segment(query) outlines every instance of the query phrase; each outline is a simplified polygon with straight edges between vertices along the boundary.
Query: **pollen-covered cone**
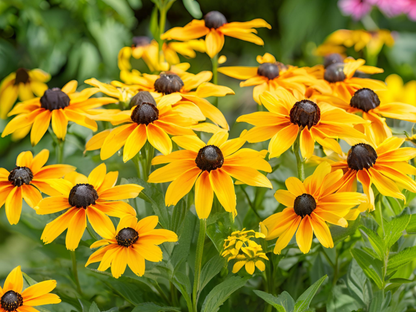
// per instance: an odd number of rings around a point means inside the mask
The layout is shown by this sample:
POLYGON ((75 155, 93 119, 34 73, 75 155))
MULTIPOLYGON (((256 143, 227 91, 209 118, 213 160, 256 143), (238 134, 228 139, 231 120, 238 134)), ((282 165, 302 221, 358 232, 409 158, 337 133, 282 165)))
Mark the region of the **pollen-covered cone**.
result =
POLYGON ((115 185, 117 181, 118 175, 117 171, 106 172, 106 165, 103 163, 92 170, 88 177, 77 173, 66 175, 64 179, 52 181, 50 185, 58 191, 61 195, 45 198, 40 202, 36 208, 36 212, 42 215, 65 211, 59 217, 47 224, 42 234, 41 239, 46 245, 54 240, 63 232, 68 229, 66 237, 66 247, 70 250, 75 250, 78 246, 87 225, 87 218, 94 230, 101 235, 112 222, 108 216, 121 218, 127 215, 136 215, 135 210, 123 200, 137 197, 143 187, 133 184, 115 185))
POLYGON ((274 253, 279 254, 288 245, 292 238, 296 234, 296 241, 300 249, 304 253, 308 253, 312 245, 313 233, 325 248, 333 248, 334 244, 327 223, 333 224, 344 227, 348 226, 346 219, 348 215, 358 217, 356 212, 351 209, 367 201, 366 195, 354 192, 342 192, 338 190, 343 184, 343 174, 342 170, 337 170, 331 173, 331 165, 327 162, 323 162, 316 169, 314 173, 303 182, 294 177, 288 178, 285 183, 288 190, 278 190, 275 194, 276 200, 287 207, 281 212, 272 215, 259 224, 268 241, 277 238, 274 253))
POLYGON ((49 156, 49 151, 44 149, 35 156, 29 151, 23 152, 18 155, 16 162, 16 168, 10 171, 0 167, 0 208, 5 204, 6 215, 10 224, 18 224, 22 209, 22 198, 31 208, 35 208, 38 203, 42 200, 41 192, 50 195, 56 195, 57 191, 50 187, 49 183, 51 179, 57 179, 62 177, 66 174, 76 169, 75 167, 67 165, 51 165, 45 166, 49 156))
POLYGON ((349 137, 356 138, 363 138, 364 134, 352 127, 356 124, 365 123, 363 119, 355 115, 347 113, 343 109, 336 108, 325 102, 319 100, 315 103, 313 99, 307 100, 301 95, 297 97, 283 88, 279 88, 273 93, 267 91, 261 96, 261 100, 268 112, 258 112, 241 116, 236 120, 239 122, 246 122, 255 126, 246 133, 245 138, 249 143, 262 142, 270 139, 269 148, 270 158, 274 157, 278 157, 292 146, 300 132, 300 147, 303 158, 309 158, 313 155, 314 149, 314 143, 317 142, 324 147, 342 153, 341 148, 336 139, 349 137))
POLYGON ((125 271, 127 264, 137 276, 143 276, 145 272, 145 260, 153 262, 159 262, 163 260, 163 255, 162 251, 158 245, 167 242, 175 242, 179 239, 173 231, 162 229, 155 229, 158 223, 158 216, 150 216, 137 221, 136 217, 132 216, 126 216, 121 219, 116 230, 112 223, 106 224, 103 230, 99 234, 104 238, 92 244, 91 248, 101 247, 90 256, 85 266, 96 262, 100 262, 98 269, 100 271, 106 271, 110 266, 112 275, 118 279, 125 271))
POLYGON ((114 99, 105 97, 97 98, 89 98, 100 90, 96 88, 89 88, 85 89, 80 92, 76 92, 77 82, 74 80, 67 83, 62 89, 56 88, 46 90, 42 96, 17 104, 7 116, 17 115, 6 126, 2 134, 2 138, 19 130, 22 139, 31 129, 31 143, 33 147, 39 142, 46 132, 50 124, 54 133, 58 139, 64 140, 67 132, 68 121, 74 122, 80 125, 95 131, 97 130, 97 123, 89 116, 97 113, 95 110, 103 105, 118 102, 114 99))
POLYGON ((56 287, 57 283, 55 280, 48 280, 37 283, 23 290, 23 276, 19 265, 10 272, 5 281, 3 287, 0 287, 0 300, 1 304, 0 308, 0 312, 35 312, 39 311, 33 307, 52 304, 57 304, 61 302, 61 300, 58 295, 50 293, 56 287))
POLYGON ((266 52, 263 56, 258 55, 257 61, 260 65, 256 67, 233 66, 231 67, 219 67, 218 72, 237 79, 244 80, 240 84, 241 87, 254 86, 253 93, 253 98, 257 103, 261 105, 260 96, 266 91, 272 92, 282 87, 294 94, 296 96, 305 94, 307 88, 311 88, 325 94, 333 92, 326 82, 311 75, 303 68, 299 68, 295 66, 287 65, 277 62, 274 56, 266 52))
POLYGON ((265 153, 242 147, 246 141, 243 137, 228 140, 228 133, 222 130, 213 135, 206 145, 198 136, 184 136, 174 137, 173 141, 184 150, 175 151, 166 156, 158 156, 153 159, 152 164, 156 165, 170 163, 167 165, 154 171, 149 177, 149 183, 160 183, 171 182, 166 192, 165 201, 167 206, 174 205, 195 186, 195 206, 199 219, 208 219, 213 203, 214 193, 226 211, 236 215, 236 196, 232 177, 245 184, 255 186, 272 188, 271 182, 257 170, 268 172, 272 170, 268 162, 264 160, 265 153))

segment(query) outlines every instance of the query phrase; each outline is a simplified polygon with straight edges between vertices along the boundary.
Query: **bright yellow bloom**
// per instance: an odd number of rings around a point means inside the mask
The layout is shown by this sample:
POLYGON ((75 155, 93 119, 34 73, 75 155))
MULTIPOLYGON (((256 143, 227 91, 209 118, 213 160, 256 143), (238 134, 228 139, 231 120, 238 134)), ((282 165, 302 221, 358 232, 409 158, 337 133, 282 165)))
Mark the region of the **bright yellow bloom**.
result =
POLYGON ((51 179, 57 179, 62 177, 68 173, 75 170, 75 167, 67 165, 53 165, 45 166, 49 156, 49 151, 44 149, 34 157, 30 151, 20 153, 16 161, 16 168, 10 171, 0 167, 0 209, 5 203, 6 215, 10 224, 17 224, 20 218, 22 207, 22 198, 31 208, 35 208, 42 199, 41 192, 49 195, 53 195, 57 193, 49 184, 51 179))
POLYGON ((53 304, 57 304, 61 302, 61 299, 55 294, 49 293, 56 287, 57 283, 55 280, 49 280, 37 283, 23 290, 23 277, 20 265, 11 271, 7 277, 2 288, 0 286, 0 312, 40 312, 34 308, 36 306, 53 304))
POLYGON ((89 258, 85 266, 97 262, 101 262, 98 268, 99 271, 106 271, 111 265, 111 273, 115 278, 119 278, 124 272, 127 265, 137 276, 143 276, 145 272, 145 260, 153 262, 160 262, 163 258, 162 250, 157 246, 165 242, 175 242, 179 239, 173 231, 162 229, 155 229, 158 223, 158 216, 150 216, 137 221, 136 217, 132 216, 125 216, 120 221, 116 230, 111 222, 105 225, 106 230, 102 236, 104 239, 97 241, 91 245, 91 248, 103 247, 94 252, 89 258))
POLYGON ((127 184, 115 186, 118 176, 118 171, 106 172, 106 165, 103 163, 92 170, 88 178, 81 174, 73 174, 67 175, 64 179, 52 181, 50 185, 58 191, 61 195, 44 198, 35 209, 37 213, 42 215, 54 213, 67 210, 53 221, 47 224, 41 236, 42 241, 46 244, 50 243, 54 240, 64 231, 68 229, 66 237, 66 247, 70 250, 75 250, 78 246, 86 227, 87 217, 94 230, 100 235, 104 237, 108 234, 107 228, 113 223, 108 216, 121 218, 127 215, 136 215, 135 210, 123 200, 137 197, 143 187, 133 184, 127 184))
POLYGON ((265 253, 263 251, 261 246, 251 239, 256 238, 265 238, 264 234, 244 229, 241 231, 234 231, 228 238, 224 240, 224 249, 222 256, 227 259, 228 263, 231 260, 235 260, 232 272, 236 273, 244 266, 247 273, 253 275, 256 267, 261 271, 265 271, 265 265, 264 260, 269 260, 265 253))
POLYGON ((211 11, 205 15, 203 20, 194 20, 183 27, 176 27, 169 30, 162 35, 160 39, 173 39, 183 41, 187 41, 205 36, 206 53, 212 58, 220 52, 224 44, 224 35, 227 36, 254 43, 258 45, 262 45, 264 44, 263 40, 256 35, 257 31, 254 29, 265 27, 271 30, 271 26, 267 22, 262 19, 257 19, 247 22, 234 22, 228 23, 224 15, 217 11, 211 11))
POLYGON ((337 170, 331 173, 331 165, 327 162, 323 162, 316 169, 314 173, 303 182, 294 177, 289 177, 285 183, 288 190, 278 190, 275 194, 276 200, 287 207, 281 212, 272 215, 260 223, 262 231, 266 236, 267 241, 278 237, 273 253, 279 254, 289 243, 296 232, 296 240, 300 250, 304 253, 308 253, 310 250, 314 233, 321 244, 326 248, 333 248, 334 244, 327 223, 333 224, 344 227, 348 226, 346 218, 351 219, 348 217, 357 218, 357 213, 351 213, 351 209, 366 202, 366 195, 354 192, 345 192, 339 191, 343 181, 343 174, 342 170, 337 170))
POLYGON ((32 99, 35 95, 40 97, 48 88, 46 82, 50 80, 50 75, 47 73, 39 69, 27 70, 23 68, 19 68, 16 72, 10 74, 1 82, 0 89, 0 118, 5 119, 8 113, 18 97, 20 101, 24 101, 32 99))
POLYGON ((295 66, 287 65, 277 62, 274 56, 266 52, 263 56, 257 56, 257 61, 260 65, 257 67, 246 67, 242 66, 222 67, 218 69, 219 72, 231 77, 238 79, 245 80, 240 83, 240 87, 251 86, 255 86, 253 90, 253 99, 259 104, 261 104, 260 95, 267 91, 275 92, 280 86, 290 91, 296 95, 304 95, 307 87, 318 90, 321 93, 332 93, 331 89, 323 80, 318 79, 311 75, 303 68, 299 68, 295 66))
POLYGON ((385 81, 387 85, 387 91, 383 93, 384 98, 388 103, 393 102, 399 102, 409 104, 416 106, 416 81, 414 80, 408 82, 404 85, 402 78, 396 74, 392 74, 387 77, 385 81))
POLYGON ((99 98, 89 98, 100 90, 97 88, 93 88, 85 89, 80 92, 76 92, 78 82, 74 80, 66 84, 62 89, 54 88, 46 90, 42 96, 17 104, 12 111, 7 115, 18 115, 6 125, 1 137, 3 137, 17 131, 23 130, 22 137, 26 136, 31 129, 31 144, 34 146, 39 142, 46 132, 50 124, 58 139, 64 140, 66 136, 68 121, 71 121, 95 131, 97 130, 97 125, 95 121, 91 119, 90 115, 94 115, 98 113, 97 108, 103 105, 118 102, 114 99, 105 97, 99 98))
POLYGON ((246 122, 255 126, 246 133, 245 138, 249 143, 262 142, 271 139, 268 148, 270 154, 269 158, 278 157, 292 146, 299 134, 300 136, 300 147, 303 158, 310 158, 314 152, 314 145, 315 141, 324 147, 341 152, 341 148, 339 144, 335 139, 353 137, 365 137, 362 133, 352 127, 353 125, 366 122, 363 119, 355 115, 347 113, 343 110, 334 107, 329 104, 322 101, 315 103, 312 99, 306 100, 304 96, 295 96, 287 90, 281 88, 272 93, 267 91, 260 96, 262 103, 269 112, 257 112, 250 114, 241 116, 236 120, 239 122, 246 122))
POLYGON ((257 170, 271 172, 271 168, 268 162, 264 160, 265 154, 248 148, 239 149, 246 143, 244 139, 240 138, 228 140, 228 133, 221 131, 213 135, 206 144, 196 136, 186 136, 174 137, 173 141, 185 150, 173 152, 169 155, 155 157, 152 162, 153 165, 170 163, 162 168, 155 170, 149 177, 149 183, 163 183, 173 181, 168 187, 165 198, 166 206, 174 205, 192 189, 195 183, 195 206, 199 219, 207 219, 212 209, 214 193, 225 210, 236 216, 236 196, 232 177, 245 184, 255 186, 272 188, 271 182, 257 170))
POLYGON ((88 84, 94 87, 99 89, 99 91, 111 97, 116 99, 120 102, 128 103, 131 99, 138 91, 140 88, 136 85, 128 85, 117 81, 113 81, 114 85, 112 84, 103 83, 94 78, 91 78, 84 81, 84 83, 88 84))

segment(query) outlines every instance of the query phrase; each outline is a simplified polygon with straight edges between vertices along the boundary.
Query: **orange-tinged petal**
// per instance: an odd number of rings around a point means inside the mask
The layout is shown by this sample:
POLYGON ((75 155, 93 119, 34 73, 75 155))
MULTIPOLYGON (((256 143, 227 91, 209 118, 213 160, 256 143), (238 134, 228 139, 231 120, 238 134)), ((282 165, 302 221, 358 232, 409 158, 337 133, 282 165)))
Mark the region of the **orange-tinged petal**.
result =
POLYGON ((213 200, 213 196, 214 194, 211 185, 208 172, 204 171, 197 180, 195 184, 195 206, 197 214, 200 219, 207 219, 209 216, 212 208, 213 200))
POLYGON ((44 149, 40 152, 34 157, 30 168, 33 174, 36 175, 39 171, 46 163, 49 157, 49 150, 45 149, 44 149))
POLYGON ((193 168, 196 168, 195 160, 178 160, 180 161, 175 161, 163 167, 152 172, 148 180, 149 183, 161 183, 173 181, 185 172, 193 168))
POLYGON ((187 41, 199 38, 205 35, 209 32, 209 28, 205 27, 205 22, 202 20, 194 20, 183 27, 176 27, 169 30, 161 35, 161 39, 165 40, 166 39, 170 40, 173 39, 183 41, 187 41))
POLYGON ((22 188, 22 196, 25 201, 31 208, 35 208, 42 199, 42 197, 40 193, 36 188, 31 185, 23 185, 19 188, 22 188))
POLYGON ((198 176, 201 171, 202 170, 196 167, 185 172, 171 183, 168 188, 166 194, 165 198, 165 202, 166 206, 174 205, 178 204, 176 203, 191 190, 198 176))
POLYGON ((269 144, 269 148, 270 158, 277 157, 278 157, 283 153, 290 148, 295 141, 298 135, 299 128, 296 124, 291 124, 277 133, 271 140, 269 144))
POLYGON ((85 148, 87 151, 99 149, 101 148, 105 140, 110 133, 111 131, 111 129, 107 129, 95 135, 86 143, 86 147, 85 148))
POLYGON ((66 248, 69 250, 75 250, 78 246, 87 225, 86 222, 86 209, 80 208, 76 209, 78 210, 73 216, 69 223, 66 238, 66 248))
POLYGON ((46 281, 40 282, 29 287, 24 290, 21 294, 25 303, 29 300, 39 297, 48 293, 52 291, 56 287, 57 283, 55 280, 48 280, 46 281))
POLYGON ((131 159, 139 152, 146 142, 147 141, 147 137, 146 126, 142 124, 141 124, 133 130, 131 134, 128 137, 125 143, 123 151, 123 161, 126 162, 131 159))
POLYGON ((214 145, 218 147, 219 147, 227 141, 229 135, 228 132, 224 131, 220 131, 218 132, 213 134, 213 135, 208 142, 207 145, 214 145))
MULTIPOLYGON (((165 156, 165 155, 156 156, 152 161, 152 165, 156 165, 168 163, 179 160, 195 160, 197 156, 197 153, 193 151, 189 150, 181 150, 173 152, 170 154, 165 156)), ((7 172, 7 177, 9 173, 10 172, 7 172)), ((176 143, 175 139, 174 140, 176 143)))
POLYGON ((30 137, 32 146, 34 146, 39 142, 46 132, 49 126, 51 118, 51 112, 48 110, 46 110, 42 112, 34 119, 30 137))
POLYGON ((42 234, 41 239, 45 244, 51 243, 54 240, 63 232, 67 229, 72 218, 76 213, 79 209, 75 208, 72 208, 57 218, 46 225, 42 234))
POLYGON ((295 233, 302 219, 298 216, 291 222, 289 228, 281 235, 279 237, 276 242, 274 250, 275 255, 276 254, 280 254, 283 249, 287 246, 295 233))
POLYGON ((396 184, 390 179, 381 174, 376 170, 372 168, 369 168, 368 171, 372 181, 380 193, 386 196, 389 196, 402 199, 405 200, 405 197, 400 191, 396 184))
POLYGON ((104 180, 106 176, 106 167, 105 163, 102 163, 91 171, 88 177, 88 184, 91 184, 94 188, 96 190, 100 187, 104 180))
POLYGON ((308 159, 313 156, 314 150, 314 140, 310 132, 306 127, 305 129, 303 129, 300 135, 300 145, 301 153, 304 158, 308 159))
POLYGON ((139 238, 137 243, 134 244, 135 248, 142 257, 149 261, 154 262, 158 262, 162 261, 163 257, 163 254, 161 249, 157 246, 149 244, 145 244, 141 243, 139 238))
POLYGON ((115 237, 115 229, 113 224, 109 217, 107 216, 99 210, 94 208, 94 206, 90 206, 86 209, 87 217, 88 215, 88 220, 96 233, 98 233, 101 237, 109 239, 111 239, 115 237))
POLYGON ((52 111, 52 128, 58 139, 64 139, 66 135, 67 129, 68 120, 65 115, 62 109, 57 109, 52 111))
POLYGON ((172 140, 178 145, 183 148, 187 150, 190 150, 197 153, 200 152, 198 151, 207 145, 200 139, 195 135, 188 135, 186 136, 181 136, 173 137, 172 140))
POLYGON ((264 41, 261 38, 254 34, 249 30, 232 28, 221 28, 221 32, 225 35, 246 41, 251 42, 258 45, 264 45, 264 41))
POLYGON ((159 220, 158 216, 152 215, 154 216, 149 216, 142 219, 141 219, 138 223, 136 219, 137 225, 135 226, 133 226, 139 234, 143 234, 142 235, 151 231, 154 230, 157 225, 159 221, 159 220))
POLYGON ((211 29, 209 33, 206 36, 205 42, 206 46, 206 52, 210 58, 212 58, 216 55, 222 50, 224 43, 224 35, 216 30, 215 29, 211 29))
POLYGON ((296 236, 296 240, 300 250, 305 254, 309 252, 311 247, 313 236, 313 232, 312 227, 310 222, 310 218, 307 214, 302 220, 297 231, 296 236))
POLYGON ((332 248, 335 246, 334 245, 331 234, 328 227, 324 221, 317 215, 313 213, 310 215, 311 223, 312 227, 315 234, 315 235, 321 244, 326 248, 332 248))
POLYGON ((4 293, 10 290, 12 290, 16 292, 21 293, 23 288, 23 278, 20 266, 18 266, 12 270, 7 277, 4 283, 3 290, 4 293))
POLYGON ((334 213, 327 211, 322 210, 318 208, 314 210, 314 213, 320 217, 325 221, 329 223, 344 227, 348 227, 348 222, 342 217, 341 217, 334 213))
POLYGON ((8 220, 11 225, 19 223, 22 207, 22 191, 20 187, 14 187, 12 191, 9 194, 7 198, 5 203, 6 215, 8 220))
POLYGON ((41 200, 38 205, 35 209, 37 214, 42 215, 55 213, 71 207, 70 203, 69 205, 68 197, 64 196, 53 196, 51 197, 47 197, 41 200))
POLYGON ((125 143, 128 137, 135 128, 136 128, 137 124, 133 123, 135 124, 130 124, 126 125, 113 129, 110 133, 105 139, 102 146, 101 145, 101 150, 100 155, 102 160, 108 159, 118 151, 125 143))
POLYGON ((33 155, 32 152, 28 151, 27 151, 19 154, 16 161, 16 165, 22 167, 26 167, 31 168, 33 159, 33 155))
POLYGON ((237 215, 236 206, 236 196, 233 182, 230 176, 226 172, 221 169, 217 169, 210 172, 209 177, 211 184, 212 188, 221 204, 227 212, 231 212, 234 216, 237 215))
POLYGON ((128 215, 135 216, 136 212, 134 208, 132 207, 127 203, 122 201, 100 202, 100 198, 94 205, 94 208, 98 209, 100 211, 109 216, 115 217, 122 218, 128 215))
POLYGON ((118 171, 111 171, 107 173, 100 187, 98 188, 97 189, 98 194, 102 193, 103 191, 112 187, 115 186, 116 183, 118 178, 118 171))
POLYGON ((135 184, 125 184, 123 185, 119 185, 109 189, 105 190, 103 193, 99 194, 99 199, 104 200, 119 200, 137 197, 139 193, 144 189, 140 186, 135 184))
POLYGON ((171 153, 172 149, 172 142, 168 135, 164 130, 157 126, 153 124, 149 124, 146 129, 147 133, 147 137, 150 144, 153 146, 163 154, 166 155, 171 153))
POLYGON ((145 272, 145 261, 144 257, 141 256, 135 248, 128 248, 127 257, 127 263, 130 268, 133 272, 134 273, 139 276, 143 276, 145 272))
POLYGON ((61 300, 59 296, 55 294, 49 293, 35 298, 24 301, 24 305, 27 306, 35 306, 51 304, 57 304, 61 302, 61 300))
POLYGON ((261 187, 274 188, 268 178, 256 170, 252 168, 248 167, 244 167, 230 166, 223 165, 222 170, 226 172, 235 179, 248 185, 261 187))

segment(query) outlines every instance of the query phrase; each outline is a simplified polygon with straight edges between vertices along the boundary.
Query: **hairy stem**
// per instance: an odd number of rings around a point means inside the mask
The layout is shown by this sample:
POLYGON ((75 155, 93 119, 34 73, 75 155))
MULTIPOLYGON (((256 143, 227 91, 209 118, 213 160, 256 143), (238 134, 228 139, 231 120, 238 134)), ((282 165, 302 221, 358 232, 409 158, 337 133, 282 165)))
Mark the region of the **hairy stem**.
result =
POLYGON ((82 296, 83 295, 79 281, 77 265, 75 250, 74 251, 70 251, 72 263, 72 269, 74 277, 74 279, 77 289, 78 293, 82 296))
MULTIPOLYGON (((211 59, 212 65, 212 70, 213 76, 212 80, 213 84, 218 85, 218 70, 217 72, 218 66, 218 54, 211 59)), ((217 107, 218 107, 218 97, 216 97, 213 104, 217 107)))
POLYGON ((294 144, 294 152, 296 157, 297 163, 298 174, 298 178, 302 181, 305 179, 304 160, 302 157, 300 149, 300 131, 299 134, 294 144))

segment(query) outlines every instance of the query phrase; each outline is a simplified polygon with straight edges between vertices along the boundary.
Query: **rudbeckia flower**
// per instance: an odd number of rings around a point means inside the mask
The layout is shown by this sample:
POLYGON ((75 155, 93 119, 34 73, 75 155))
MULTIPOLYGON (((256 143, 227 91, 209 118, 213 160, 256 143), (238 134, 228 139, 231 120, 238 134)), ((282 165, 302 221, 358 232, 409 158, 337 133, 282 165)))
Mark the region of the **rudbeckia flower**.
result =
POLYGON ((0 118, 5 119, 8 113, 18 97, 20 101, 25 101, 33 98, 35 96, 42 96, 44 92, 48 89, 46 82, 50 80, 50 75, 47 73, 39 69, 27 70, 23 68, 19 68, 16 72, 10 74, 1 82, 0 89, 0 118))
POLYGON ((199 219, 207 219, 212 209, 214 192, 226 211, 236 215, 236 196, 232 177, 245 184, 255 186, 272 188, 271 182, 257 170, 271 172, 271 168, 268 162, 264 160, 264 153, 245 148, 240 149, 246 141, 240 137, 236 139, 228 140, 228 133, 221 131, 213 135, 206 144, 196 136, 186 136, 174 137, 173 141, 185 150, 176 151, 166 156, 157 156, 152 161, 153 165, 170 163, 162 168, 155 170, 149 177, 148 183, 161 183, 173 181, 168 187, 165 198, 166 206, 174 205, 189 192, 195 184, 195 206, 199 219))
POLYGON ((321 93, 331 93, 331 89, 324 81, 317 79, 311 75, 303 68, 299 68, 295 66, 287 65, 277 62, 274 56, 266 52, 263 56, 257 56, 257 61, 260 65, 257 67, 246 67, 242 66, 222 67, 218 68, 218 72, 237 79, 245 80, 240 83, 240 87, 255 86, 253 90, 253 99, 259 104, 261 104, 260 95, 267 91, 276 91, 280 86, 294 93, 299 94, 305 94, 307 86, 317 90, 321 93))
POLYGON ((221 111, 204 98, 209 97, 222 97, 228 94, 234 94, 234 91, 228 87, 216 85, 208 82, 212 77, 212 72, 208 71, 204 71, 195 75, 187 72, 177 73, 173 73, 169 72, 158 75, 151 75, 143 74, 142 78, 138 83, 143 89, 152 92, 156 92, 155 98, 165 95, 165 97, 157 104, 162 107, 166 105, 175 106, 192 103, 198 107, 205 117, 227 130, 229 127, 221 111))
POLYGON ((128 204, 122 200, 137 197, 143 187, 133 184, 127 184, 115 186, 118 176, 118 172, 114 171, 106 173, 106 165, 103 163, 90 172, 88 178, 80 174, 66 176, 64 179, 51 182, 51 186, 58 191, 61 195, 44 198, 35 209, 38 214, 42 215, 56 213, 64 210, 66 211, 53 221, 47 224, 42 234, 41 239, 46 245, 54 240, 64 231, 68 229, 66 237, 66 247, 70 250, 75 250, 78 246, 87 225, 87 218, 94 230, 102 236, 106 235, 107 229, 112 222, 108 216, 111 216, 120 218, 126 215, 136 215, 135 210, 128 204))
POLYGON ((271 29, 271 26, 267 22, 262 19, 257 19, 247 22, 234 22, 228 23, 227 20, 223 14, 217 11, 211 11, 205 15, 203 20, 194 20, 183 27, 176 27, 169 30, 162 35, 160 39, 173 39, 182 41, 186 41, 199 38, 205 36, 206 53, 212 58, 220 52, 224 44, 224 35, 227 36, 254 43, 258 45, 262 45, 264 44, 263 40, 256 35, 257 32, 255 28, 266 28, 271 29))
POLYGON ((271 139, 268 148, 270 154, 269 158, 278 157, 292 146, 299 134, 300 136, 300 147, 301 153, 304 158, 310 158, 313 154, 315 141, 324 147, 336 151, 341 152, 340 144, 334 139, 353 137, 357 138, 364 137, 362 133, 352 127, 355 124, 360 124, 366 122, 358 116, 347 113, 343 109, 336 108, 327 103, 321 101, 316 103, 310 99, 305 99, 304 96, 295 96, 285 89, 281 88, 273 93, 267 91, 260 97, 263 105, 269 112, 257 112, 250 114, 241 116, 236 120, 239 122, 246 122, 255 126, 255 127, 249 130, 245 136, 248 142, 262 142, 271 139))
MULTIPOLYGON (((205 118, 197 107, 191 103, 184 103, 175 107, 167 106, 160 107, 149 92, 145 91, 140 91, 131 100, 131 109, 117 113, 104 117, 104 115, 98 116, 103 120, 110 121, 114 124, 125 124, 115 128, 104 131, 95 135, 86 143, 86 151, 101 149, 100 154, 102 160, 107 159, 116 153, 120 148, 124 146, 123 153, 123 161, 126 162, 134 157, 141 149, 147 141, 164 155, 170 154, 172 150, 172 143, 168 134, 173 135, 195 135, 191 127, 200 127, 199 121, 205 120, 205 118)), ((213 125, 215 127, 214 132, 221 130, 213 125)), ((211 130, 210 126, 205 129, 211 130)))
POLYGON ((94 87, 99 89, 99 91, 113 98, 117 99, 119 103, 129 103, 131 99, 139 90, 139 86, 135 85, 128 85, 117 81, 113 81, 116 85, 104 83, 94 78, 91 78, 84 81, 84 83, 88 84, 94 87))
POLYGON ((325 248, 333 248, 334 244, 327 223, 333 224, 344 227, 348 226, 346 219, 349 215, 353 215, 353 219, 357 217, 356 213, 350 214, 351 209, 367 201, 366 195, 354 192, 345 192, 339 191, 343 181, 343 175, 342 170, 337 170, 331 173, 331 165, 327 162, 323 162, 316 169, 314 173, 302 182, 298 179, 294 177, 288 178, 285 183, 288 190, 278 190, 275 194, 276 200, 287 207, 281 212, 272 215, 260 223, 261 230, 266 236, 266 240, 271 240, 277 238, 274 250, 274 254, 280 254, 283 249, 288 245, 292 238, 296 234, 296 241, 300 249, 304 253, 308 253, 312 245, 313 233, 325 248))
POLYGON ((49 89, 40 97, 17 104, 8 116, 17 115, 6 126, 2 134, 3 137, 21 129, 27 129, 26 135, 31 128, 31 143, 33 147, 39 142, 46 132, 51 123, 52 129, 58 139, 64 140, 66 136, 68 121, 71 121, 95 131, 97 130, 97 123, 89 116, 96 114, 95 109, 103 105, 118 102, 114 99, 105 97, 99 98, 89 98, 100 90, 93 88, 85 89, 80 92, 76 92, 77 82, 74 80, 66 84, 62 89, 56 88, 49 89))
POLYGON ((387 87, 387 91, 383 93, 384 98, 388 103, 393 102, 400 102, 416 106, 416 81, 414 80, 410 81, 405 84, 403 83, 403 79, 398 75, 394 74, 390 74, 385 80, 387 87))
POLYGON ((22 198, 31 208, 35 208, 41 199, 42 200, 41 192, 50 195, 56 194, 55 190, 51 188, 49 184, 51 179, 57 179, 62 177, 68 173, 75 170, 75 167, 67 165, 54 165, 44 166, 48 159, 49 155, 49 151, 44 149, 34 157, 30 151, 20 153, 16 161, 16 168, 10 171, 0 167, 0 209, 5 203, 6 215, 10 224, 17 224, 20 218, 22 207, 22 198))
POLYGON ((170 230, 160 229, 155 229, 158 223, 158 216, 151 216, 144 218, 139 221, 133 216, 126 216, 121 219, 116 230, 111 222, 106 227, 106 231, 102 234, 103 239, 92 244, 90 248, 102 247, 93 253, 89 258, 85 266, 97 262, 101 262, 98 268, 99 271, 106 271, 111 265, 111 272, 114 278, 118 278, 124 273, 127 265, 137 276, 143 276, 145 272, 145 260, 152 262, 160 262, 163 258, 162 250, 157 246, 165 242, 177 242, 178 238, 176 234, 170 230))
POLYGON ((56 287, 57 283, 55 280, 49 280, 37 283, 23 290, 23 278, 20 265, 11 271, 7 277, 2 288, 0 286, 0 312, 37 312, 38 310, 34 308, 36 306, 53 304, 57 304, 61 302, 61 299, 55 294, 49 293, 56 287))
POLYGON ((380 91, 376 93, 372 90, 367 88, 357 90, 352 96, 348 92, 342 96, 334 97, 331 98, 331 103, 336 106, 345 110, 350 113, 358 113, 362 114, 362 118, 371 122, 369 125, 377 143, 381 143, 387 138, 392 136, 392 132, 386 122, 384 117, 412 122, 416 122, 416 107, 408 104, 393 102, 389 103, 384 100, 384 95, 388 96, 388 92, 380 91))
POLYGON ((369 197, 369 209, 374 209, 374 194, 371 186, 374 184, 378 191, 383 195, 405 200, 405 196, 401 193, 400 189, 405 189, 416 193, 416 182, 406 175, 416 175, 416 168, 407 162, 416 156, 416 148, 407 147, 399 148, 405 142, 405 138, 392 137, 388 138, 380 144, 376 144, 375 140, 368 136, 368 139, 353 145, 346 156, 342 154, 338 155, 328 155, 333 169, 342 169, 345 173, 344 177, 345 183, 345 189, 349 191, 355 191, 357 178, 362 185, 364 193, 369 197))

